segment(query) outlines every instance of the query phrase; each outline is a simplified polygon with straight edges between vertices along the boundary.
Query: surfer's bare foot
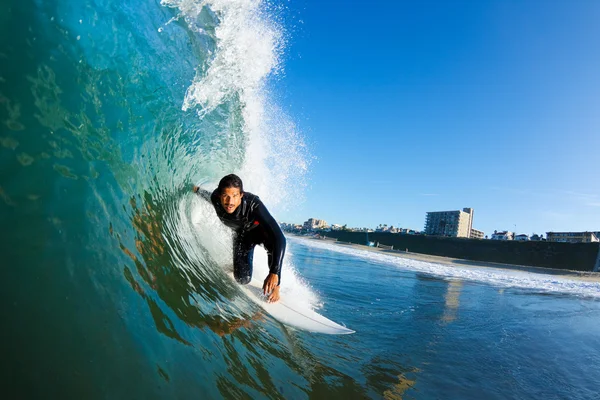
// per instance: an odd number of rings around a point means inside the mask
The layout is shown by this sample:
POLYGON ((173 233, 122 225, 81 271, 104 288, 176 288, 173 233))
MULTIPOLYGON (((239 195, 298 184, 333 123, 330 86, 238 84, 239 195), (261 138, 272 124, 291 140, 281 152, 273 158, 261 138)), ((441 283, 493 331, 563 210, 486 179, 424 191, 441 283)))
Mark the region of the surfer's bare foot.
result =
POLYGON ((268 297, 267 302, 271 303, 275 303, 276 302, 280 299, 280 295, 279 293, 280 287, 278 286, 276 286, 268 297))

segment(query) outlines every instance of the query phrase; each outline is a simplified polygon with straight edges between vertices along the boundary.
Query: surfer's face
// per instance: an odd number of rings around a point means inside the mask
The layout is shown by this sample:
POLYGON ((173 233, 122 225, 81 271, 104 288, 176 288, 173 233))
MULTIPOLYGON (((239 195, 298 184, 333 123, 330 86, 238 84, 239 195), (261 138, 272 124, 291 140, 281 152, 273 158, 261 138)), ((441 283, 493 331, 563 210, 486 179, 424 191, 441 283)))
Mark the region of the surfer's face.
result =
POLYGON ((221 204, 225 211, 230 214, 234 212, 241 203, 243 193, 240 193, 240 188, 229 187, 231 188, 225 188, 222 192, 220 198, 221 204))

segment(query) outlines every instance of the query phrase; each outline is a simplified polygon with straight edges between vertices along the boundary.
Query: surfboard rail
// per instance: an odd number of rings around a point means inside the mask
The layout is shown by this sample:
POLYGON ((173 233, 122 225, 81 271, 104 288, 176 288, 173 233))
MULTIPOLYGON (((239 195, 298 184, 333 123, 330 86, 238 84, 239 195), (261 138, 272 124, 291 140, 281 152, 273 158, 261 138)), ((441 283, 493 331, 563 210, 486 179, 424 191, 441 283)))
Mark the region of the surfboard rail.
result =
MULTIPOLYGON (((277 320, 287 326, 294 328, 311 332, 327 334, 351 334, 356 332, 331 320, 318 313, 306 305, 301 303, 295 303, 291 300, 283 298, 275 303, 268 303, 262 293, 262 285, 254 280, 246 285, 238 285, 242 292, 252 301, 259 306, 277 320)), ((229 276, 233 279, 233 275, 229 276)))

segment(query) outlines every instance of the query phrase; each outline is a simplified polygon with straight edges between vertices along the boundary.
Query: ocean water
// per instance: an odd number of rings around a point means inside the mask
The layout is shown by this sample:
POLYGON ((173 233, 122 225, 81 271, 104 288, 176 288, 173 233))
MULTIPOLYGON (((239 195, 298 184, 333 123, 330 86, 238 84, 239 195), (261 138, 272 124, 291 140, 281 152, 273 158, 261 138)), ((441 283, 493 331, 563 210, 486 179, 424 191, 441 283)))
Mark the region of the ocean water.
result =
MULTIPOLYGON (((240 173, 248 190, 259 194, 275 215, 304 194, 311 156, 292 119, 278 105, 277 81, 282 78, 287 37, 285 4, 247 0, 79 1, 8 0, 0 3, 0 242, 2 246, 0 281, 2 334, 0 383, 5 398, 179 398, 296 398, 593 399, 600 390, 600 342, 598 284, 554 277, 476 268, 452 269, 439 265, 395 259, 316 242, 290 239, 283 273, 282 294, 305 301, 324 315, 357 331, 353 336, 326 336, 292 330, 279 324, 246 299, 226 275, 231 265, 231 236, 207 205, 190 192, 192 183, 212 187, 225 173, 240 173)), ((256 266, 256 280, 266 274, 263 264, 256 266)))
MULTIPOLYGON (((438 264, 408 260, 315 240, 292 239, 295 260, 324 303, 326 314, 358 331, 347 338, 335 338, 340 344, 322 344, 321 355, 361 386, 360 390, 355 387, 349 397, 400 399, 597 399, 600 389, 600 326, 597 322, 600 315, 600 283, 573 280, 566 277, 487 268, 449 267, 438 264)), ((310 337, 313 348, 319 347, 320 338, 310 337)))

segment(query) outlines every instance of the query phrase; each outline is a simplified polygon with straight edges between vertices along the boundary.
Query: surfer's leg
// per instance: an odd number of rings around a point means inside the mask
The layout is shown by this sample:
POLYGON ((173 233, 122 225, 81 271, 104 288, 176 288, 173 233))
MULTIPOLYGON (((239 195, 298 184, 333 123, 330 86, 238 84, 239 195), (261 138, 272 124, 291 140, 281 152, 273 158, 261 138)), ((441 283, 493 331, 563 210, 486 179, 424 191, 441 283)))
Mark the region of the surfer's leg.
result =
POLYGON ((233 256, 234 272, 234 276, 237 282, 243 285, 247 284, 251 281, 252 275, 252 267, 253 255, 255 244, 244 240, 244 238, 237 238, 234 242, 234 252, 233 256))

